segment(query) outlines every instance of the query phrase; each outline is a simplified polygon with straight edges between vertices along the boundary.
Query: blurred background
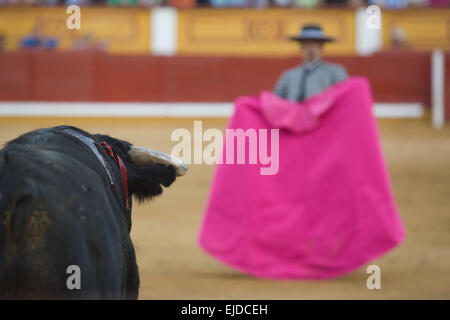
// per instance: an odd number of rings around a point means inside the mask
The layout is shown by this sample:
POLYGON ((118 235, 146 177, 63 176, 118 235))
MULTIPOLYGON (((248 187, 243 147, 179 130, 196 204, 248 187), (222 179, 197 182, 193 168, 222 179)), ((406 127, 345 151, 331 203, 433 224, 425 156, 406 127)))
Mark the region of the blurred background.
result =
POLYGON ((406 226, 406 241, 398 248, 373 262, 382 268, 382 290, 369 290, 366 286, 367 272, 364 267, 347 276, 328 281, 272 281, 255 279, 235 272, 204 254, 197 246, 197 234, 206 202, 214 168, 209 165, 191 165, 189 174, 182 178, 151 203, 135 206, 132 235, 136 248, 141 275, 141 299, 369 299, 450 298, 450 147, 450 0, 390 0, 370 1, 348 0, 87 0, 0 0, 0 144, 36 128, 65 124, 74 125, 93 133, 102 133, 169 153, 175 144, 169 137, 175 128, 185 128, 193 132, 193 120, 203 120, 203 127, 224 129, 232 109, 232 101, 238 97, 272 89, 283 70, 302 63, 298 44, 286 41, 286 37, 298 33, 303 23, 320 23, 326 33, 339 40, 325 47, 325 60, 343 64, 351 76, 364 76, 370 80, 375 102, 374 111, 379 123, 382 145, 388 164, 398 207, 406 226), (66 28, 67 5, 81 6, 81 29, 66 28), (369 28, 370 5, 381 7, 381 28, 369 28))

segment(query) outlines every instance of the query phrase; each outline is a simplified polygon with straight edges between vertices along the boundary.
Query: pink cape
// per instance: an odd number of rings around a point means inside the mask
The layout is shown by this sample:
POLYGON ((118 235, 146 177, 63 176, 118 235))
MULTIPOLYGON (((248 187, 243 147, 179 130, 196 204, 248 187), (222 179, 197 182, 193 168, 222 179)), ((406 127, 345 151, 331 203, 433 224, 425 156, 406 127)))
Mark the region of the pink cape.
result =
MULTIPOLYGON (((372 113, 372 96, 367 79, 355 77, 332 87, 303 103, 296 103, 282 99, 269 92, 263 92, 259 95, 238 98, 235 102, 235 110, 228 125, 230 129, 264 129, 279 128, 279 171, 272 175, 260 175, 260 168, 268 165, 256 164, 217 164, 210 195, 199 237, 199 244, 206 252, 235 269, 256 277, 288 279, 322 279, 340 276, 350 272, 387 252, 402 242, 405 234, 403 225, 395 206, 386 165, 381 150, 376 122, 372 113)), ((223 152, 227 152, 225 142, 223 152)))

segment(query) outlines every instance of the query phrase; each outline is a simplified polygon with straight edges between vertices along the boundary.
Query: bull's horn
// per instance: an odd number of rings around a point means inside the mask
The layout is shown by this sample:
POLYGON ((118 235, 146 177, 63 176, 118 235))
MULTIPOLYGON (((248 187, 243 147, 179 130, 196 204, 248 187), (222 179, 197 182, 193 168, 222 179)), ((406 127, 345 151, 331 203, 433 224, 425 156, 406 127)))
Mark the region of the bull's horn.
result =
POLYGON ((179 159, 171 155, 158 151, 149 149, 144 147, 132 146, 130 150, 129 149, 129 154, 133 162, 134 163, 141 166, 144 166, 152 164, 158 164, 171 165, 175 167, 177 176, 181 176, 185 175, 188 170, 188 166, 179 159))

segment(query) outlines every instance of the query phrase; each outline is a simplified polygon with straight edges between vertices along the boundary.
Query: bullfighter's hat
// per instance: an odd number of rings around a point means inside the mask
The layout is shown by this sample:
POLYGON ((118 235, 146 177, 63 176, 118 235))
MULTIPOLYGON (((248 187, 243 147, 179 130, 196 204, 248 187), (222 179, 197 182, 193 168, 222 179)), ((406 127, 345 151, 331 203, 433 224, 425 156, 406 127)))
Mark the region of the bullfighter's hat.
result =
POLYGON ((297 41, 313 40, 317 40, 325 42, 330 42, 335 41, 335 38, 331 37, 325 35, 320 25, 314 24, 307 24, 302 27, 300 32, 299 35, 289 37, 290 40, 297 41))

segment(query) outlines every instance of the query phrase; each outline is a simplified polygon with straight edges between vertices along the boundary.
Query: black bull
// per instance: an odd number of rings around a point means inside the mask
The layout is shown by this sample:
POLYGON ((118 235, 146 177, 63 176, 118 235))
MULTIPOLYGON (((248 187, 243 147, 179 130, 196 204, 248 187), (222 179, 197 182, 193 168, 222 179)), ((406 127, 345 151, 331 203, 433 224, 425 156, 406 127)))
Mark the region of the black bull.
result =
POLYGON ((25 134, 10 142, 0 151, 0 298, 7 299, 134 299, 138 298, 139 278, 134 249, 129 233, 131 229, 131 195, 140 200, 145 200, 162 193, 162 185, 166 187, 176 180, 176 170, 174 166, 156 163, 135 165, 128 152, 132 145, 127 142, 103 135, 92 135, 77 128, 63 126, 38 130, 25 134), (119 167, 115 159, 99 144, 105 141, 122 160, 127 170, 127 181, 129 197, 129 205, 127 209, 125 188, 119 167), (68 286, 71 265, 79 266, 80 288, 68 286), (86 141, 94 141, 91 147, 86 141), (79 137, 87 137, 85 141, 79 137))

